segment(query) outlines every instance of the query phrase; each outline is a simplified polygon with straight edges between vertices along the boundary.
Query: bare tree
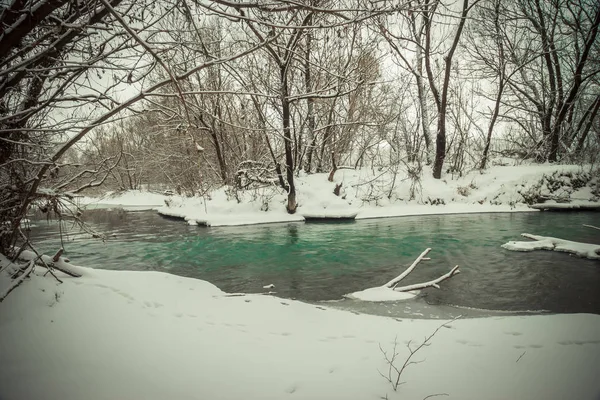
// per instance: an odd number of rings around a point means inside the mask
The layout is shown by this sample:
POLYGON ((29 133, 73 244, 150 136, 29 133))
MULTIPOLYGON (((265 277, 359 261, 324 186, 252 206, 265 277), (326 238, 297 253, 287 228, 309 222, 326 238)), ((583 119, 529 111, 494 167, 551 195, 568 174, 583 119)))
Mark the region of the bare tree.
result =
POLYGON ((444 62, 442 83, 441 84, 441 94, 436 81, 432 65, 433 51, 432 43, 433 33, 433 23, 434 19, 439 12, 439 3, 436 2, 424 5, 422 12, 425 24, 425 47, 424 51, 425 63, 429 85, 434 98, 437 110, 437 121, 436 152, 433 170, 433 177, 440 180, 444 161, 446 156, 446 117, 448 106, 448 97, 453 58, 459 43, 470 10, 478 1, 476 0, 473 4, 469 5, 469 0, 463 0, 458 24, 450 47, 443 57, 444 62))

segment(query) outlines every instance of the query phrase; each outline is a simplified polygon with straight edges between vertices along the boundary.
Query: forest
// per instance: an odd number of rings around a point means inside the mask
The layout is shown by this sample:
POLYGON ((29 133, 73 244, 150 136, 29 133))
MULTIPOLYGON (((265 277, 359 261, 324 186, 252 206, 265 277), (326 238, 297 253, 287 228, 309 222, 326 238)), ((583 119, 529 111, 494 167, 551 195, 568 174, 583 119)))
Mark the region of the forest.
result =
POLYGON ((225 185, 241 190, 262 185, 277 187, 287 194, 286 212, 295 213, 297 206, 295 180, 299 175, 361 167, 380 171, 394 167, 407 176, 419 177, 428 165, 435 179, 460 176, 467 171, 488 168, 495 157, 512 157, 552 163, 596 164, 600 139, 600 5, 594 0, 463 0, 454 2, 417 0, 248 0, 12 0, 3 2, 0 18, 0 220, 0 251, 5 252, 23 237, 19 225, 32 205, 57 211, 64 200, 99 187, 115 190, 144 189, 173 191, 186 196, 201 196, 225 185))

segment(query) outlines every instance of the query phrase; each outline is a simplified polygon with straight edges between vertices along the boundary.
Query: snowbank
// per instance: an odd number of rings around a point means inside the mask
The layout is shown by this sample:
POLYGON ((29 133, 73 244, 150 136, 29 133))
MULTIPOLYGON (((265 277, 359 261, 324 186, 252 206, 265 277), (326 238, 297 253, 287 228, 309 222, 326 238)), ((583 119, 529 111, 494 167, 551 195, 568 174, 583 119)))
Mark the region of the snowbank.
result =
POLYGON ((570 253, 584 258, 595 259, 600 259, 600 245, 576 242, 552 237, 541 236, 524 233, 521 236, 534 240, 532 241, 511 241, 501 246, 507 250, 518 251, 551 250, 570 253))
POLYGON ((410 341, 414 347, 441 325, 442 321, 397 319, 362 315, 261 295, 229 296, 207 282, 154 272, 95 271, 93 276, 78 278, 66 277, 61 285, 48 276, 42 278, 43 269, 36 269, 31 278, 13 292, 0 306, 0 360, 0 398, 13 400, 28 399, 233 399, 264 400, 289 398, 300 399, 421 399, 433 394, 446 393, 448 399, 597 399, 600 391, 597 369, 600 358, 600 316, 586 314, 495 318, 460 320, 441 330, 412 360, 424 362, 408 366, 401 380, 406 382, 395 393, 380 373, 387 374, 389 369, 380 348, 389 354, 397 344, 399 367, 409 354, 406 344, 410 341))
MULTIPOLYGON (((344 216, 355 215, 355 219, 364 219, 434 214, 450 214, 534 211, 527 205, 539 198, 568 195, 571 200, 583 203, 595 199, 595 195, 590 186, 583 186, 578 174, 586 175, 579 166, 542 164, 544 165, 495 166, 483 172, 473 171, 461 178, 436 180, 431 177, 431 172, 427 167, 422 174, 421 181, 416 184, 406 177, 406 171, 360 169, 356 170, 343 169, 336 172, 333 183, 327 180, 328 174, 301 175, 296 179, 298 206, 297 214, 290 215, 285 212, 286 194, 276 186, 244 191, 221 188, 205 198, 185 198, 173 197, 163 206, 158 208, 159 214, 183 219, 194 225, 222 226, 280 222, 296 222, 304 220, 303 216, 335 219, 344 216), (341 184, 340 197, 333 193, 335 186, 341 184)), ((596 184, 595 177, 585 184, 596 184)))
POLYGON ((143 210, 150 210, 165 205, 165 200, 169 200, 170 196, 152 192, 136 190, 116 192, 109 192, 103 196, 98 198, 90 197, 81 197, 77 198, 78 205, 82 208, 88 209, 111 208, 117 207, 132 210, 142 211, 143 210))
POLYGON ((377 302, 398 301, 409 300, 414 298, 418 295, 419 291, 400 292, 388 287, 382 286, 378 287, 374 287, 348 294, 345 297, 358 300, 370 302, 377 302))

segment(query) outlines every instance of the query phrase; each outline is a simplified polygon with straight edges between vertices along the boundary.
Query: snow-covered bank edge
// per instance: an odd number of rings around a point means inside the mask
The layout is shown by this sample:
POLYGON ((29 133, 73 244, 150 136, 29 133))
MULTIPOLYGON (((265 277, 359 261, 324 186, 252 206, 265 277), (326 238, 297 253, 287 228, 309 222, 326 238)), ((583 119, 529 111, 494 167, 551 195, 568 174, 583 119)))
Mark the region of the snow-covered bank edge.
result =
POLYGON ((300 302, 259 295, 229 296, 208 282, 156 272, 140 272, 95 270, 93 275, 75 278, 61 276, 62 285, 36 268, 30 279, 0 304, 0 356, 4 367, 0 376, 0 398, 21 399, 41 398, 82 399, 129 398, 162 399, 166 398, 279 399, 291 395, 299 399, 420 399, 436 393, 447 393, 450 399, 516 398, 523 399, 595 399, 600 390, 596 367, 600 356, 600 315, 566 315, 482 318, 456 321, 439 332, 415 359, 425 361, 409 366, 402 374, 402 384, 396 393, 380 372, 387 374, 390 365, 384 360, 395 355, 398 369, 410 354, 406 344, 410 341, 413 349, 440 326, 441 321, 400 319, 355 314, 300 302))
MULTIPOLYGON (((440 215, 483 214, 534 212, 540 212, 525 206, 481 205, 452 204, 440 206, 433 206, 412 204, 410 205, 396 205, 379 209, 377 208, 360 209, 350 214, 356 214, 353 220, 363 220, 417 216, 440 215)), ((188 209, 182 210, 173 209, 168 207, 160 207, 155 209, 159 215, 169 218, 182 220, 191 225, 196 225, 212 227, 229 226, 258 225, 279 223, 306 222, 303 213, 293 214, 288 214, 284 212, 276 212, 236 214, 210 214, 200 217, 194 216, 194 212, 188 209)), ((319 214, 313 213, 307 214, 310 218, 317 214, 323 219, 332 220, 344 220, 339 213, 334 212, 328 213, 322 212, 319 214)))
POLYGON ((368 169, 356 170, 341 170, 335 173, 334 182, 327 181, 328 174, 301 174, 296 180, 298 199, 298 208, 296 214, 288 214, 285 209, 286 194, 277 186, 241 190, 230 187, 222 187, 203 196, 190 198, 167 194, 148 193, 137 191, 114 193, 100 199, 84 198, 79 201, 85 208, 121 207, 127 210, 144 210, 153 209, 163 216, 185 220, 189 225, 228 226, 299 222, 312 218, 350 220, 353 216, 356 220, 424 215, 438 215, 488 213, 536 212, 530 205, 544 209, 539 204, 560 204, 561 208, 581 209, 598 203, 598 177, 578 166, 544 164, 494 167, 482 172, 475 170, 463 177, 452 180, 437 180, 430 177, 430 171, 423 171, 418 187, 399 171, 397 176, 388 171, 382 173, 368 169), (332 192, 339 184, 341 188, 338 196, 332 192))
POLYGON ((277 187, 240 190, 232 188, 222 188, 203 198, 174 198, 167 200, 165 205, 156 209, 162 215, 184 219, 193 225, 224 226, 303 221, 303 215, 334 219, 356 215, 355 220, 423 215, 524 212, 535 211, 528 204, 555 198, 575 204, 582 204, 597 200, 597 177, 577 166, 544 164, 507 167, 494 167, 483 172, 475 171, 454 180, 437 180, 430 177, 428 171, 424 171, 418 187, 400 172, 398 176, 391 173, 368 170, 341 170, 336 172, 333 183, 328 181, 328 174, 301 175, 296 179, 298 198, 297 214, 290 215, 285 212, 286 196, 277 187), (337 197, 333 192, 338 185, 342 188, 337 197))

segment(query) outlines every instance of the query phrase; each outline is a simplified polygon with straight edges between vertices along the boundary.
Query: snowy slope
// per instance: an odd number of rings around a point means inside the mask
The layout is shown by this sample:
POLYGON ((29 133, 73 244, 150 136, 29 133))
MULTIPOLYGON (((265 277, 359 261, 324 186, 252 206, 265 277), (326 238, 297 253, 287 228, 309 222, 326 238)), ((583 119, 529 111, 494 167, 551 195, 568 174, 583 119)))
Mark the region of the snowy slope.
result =
POLYGON ((570 315, 511 317, 459 320, 440 330, 429 345, 417 353, 414 360, 424 362, 408 366, 401 380, 406 382, 395 392, 379 371, 386 375, 389 369, 381 350, 392 352, 396 340, 398 368, 408 355, 407 342, 418 344, 444 322, 437 320, 403 320, 355 314, 268 296, 229 296, 207 282, 160 273, 94 270, 90 276, 66 279, 61 286, 49 277, 34 276, 11 294, 0 306, 0 360, 0 398, 14 400, 27 399, 249 399, 421 399, 432 394, 447 393, 449 399, 597 399, 600 391, 597 369, 600 362, 600 315, 570 315))

